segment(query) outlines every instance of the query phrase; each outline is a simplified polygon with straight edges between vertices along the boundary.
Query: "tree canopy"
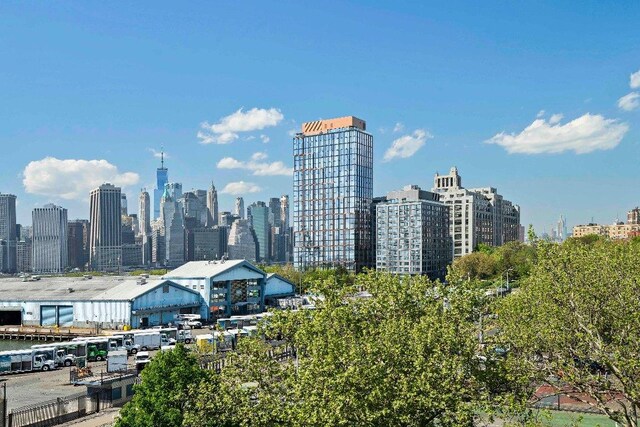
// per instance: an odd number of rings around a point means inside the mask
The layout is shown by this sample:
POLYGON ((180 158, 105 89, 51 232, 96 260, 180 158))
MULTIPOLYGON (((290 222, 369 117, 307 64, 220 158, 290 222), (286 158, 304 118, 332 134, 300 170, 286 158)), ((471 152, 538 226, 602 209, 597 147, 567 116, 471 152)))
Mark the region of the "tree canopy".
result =
POLYGON ((510 359, 518 365, 520 374, 529 376, 529 386, 546 382, 589 404, 624 426, 637 426, 640 401, 640 310, 638 306, 640 293, 640 246, 632 243, 599 240, 586 244, 579 242, 560 244, 538 243, 537 262, 530 275, 521 285, 520 291, 503 300, 498 310, 501 338, 510 349, 510 359))
POLYGON ((135 392, 132 400, 123 407, 116 423, 116 427, 168 427, 181 426, 183 421, 183 413, 190 400, 189 395, 189 388, 205 379, 209 382, 215 382, 217 378, 207 371, 201 369, 195 356, 180 343, 172 351, 159 351, 141 372, 141 383, 133 387, 135 392))

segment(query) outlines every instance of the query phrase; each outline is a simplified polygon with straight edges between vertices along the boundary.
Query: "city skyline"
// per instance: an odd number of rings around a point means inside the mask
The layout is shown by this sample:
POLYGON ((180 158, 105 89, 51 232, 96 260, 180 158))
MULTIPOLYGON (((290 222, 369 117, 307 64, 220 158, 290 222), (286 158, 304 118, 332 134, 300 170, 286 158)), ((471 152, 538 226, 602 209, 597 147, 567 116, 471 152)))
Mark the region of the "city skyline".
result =
POLYGON ((609 224, 640 203, 634 167, 639 154, 637 92, 640 85, 640 36, 633 28, 640 4, 586 4, 577 10, 571 2, 550 2, 533 5, 469 4, 444 9, 425 3, 346 3, 310 7, 286 2, 275 5, 222 5, 214 13, 197 1, 188 11, 166 5, 145 12, 145 23, 137 22, 141 5, 124 5, 115 11, 103 5, 31 5, 5 3, 0 21, 0 36, 7 40, 6 54, 16 59, 2 69, 0 106, 11 119, 0 124, 0 143, 5 149, 5 167, 0 192, 17 195, 17 223, 29 225, 32 209, 52 202, 68 209, 69 218, 89 218, 89 191, 107 181, 122 188, 131 205, 143 187, 152 194, 162 146, 170 182, 182 182, 184 190, 208 188, 213 180, 218 192, 220 211, 232 211, 234 198, 242 195, 246 206, 282 194, 292 194, 292 133, 299 131, 302 122, 351 114, 365 118, 374 137, 374 197, 409 184, 429 188, 434 172, 445 173, 452 164, 465 171, 465 184, 471 187, 494 186, 522 207, 522 225, 533 223, 538 233, 550 228, 560 214, 566 215, 569 227, 592 221, 609 224), (287 29, 301 17, 306 24, 292 40, 287 29), (593 205, 593 194, 607 191, 608 204, 593 205), (315 67, 319 59, 344 63, 342 67, 315 67), (318 24, 334 19, 335 31, 327 35, 318 24), (295 71, 279 58, 297 58, 295 71), (35 25, 40 29, 37 36, 27 30, 35 25))

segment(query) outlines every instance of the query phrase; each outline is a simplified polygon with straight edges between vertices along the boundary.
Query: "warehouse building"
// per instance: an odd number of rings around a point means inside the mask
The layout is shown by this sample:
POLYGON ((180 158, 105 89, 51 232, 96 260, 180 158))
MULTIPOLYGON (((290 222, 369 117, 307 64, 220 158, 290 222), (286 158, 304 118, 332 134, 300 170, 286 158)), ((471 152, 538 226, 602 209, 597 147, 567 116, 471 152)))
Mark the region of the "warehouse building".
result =
POLYGON ((271 273, 267 275, 265 293, 265 303, 268 305, 274 305, 278 299, 289 297, 295 295, 295 289, 294 284, 285 278, 275 273, 271 273))
POLYGON ((205 302, 200 313, 203 319, 212 320, 220 317, 258 313, 264 311, 266 297, 272 295, 285 296, 294 294, 293 284, 278 276, 268 279, 267 273, 245 260, 223 260, 219 261, 192 261, 166 274, 163 278, 200 293, 205 302))
POLYGON ((81 327, 92 328, 98 326, 107 329, 118 329, 127 325, 137 328, 164 324, 174 321, 174 315, 181 313, 198 313, 203 303, 202 298, 199 293, 167 280, 112 276, 96 277, 87 276, 83 277, 44 277, 37 279, 6 278, 0 280, 0 325, 17 325, 55 327, 81 327))

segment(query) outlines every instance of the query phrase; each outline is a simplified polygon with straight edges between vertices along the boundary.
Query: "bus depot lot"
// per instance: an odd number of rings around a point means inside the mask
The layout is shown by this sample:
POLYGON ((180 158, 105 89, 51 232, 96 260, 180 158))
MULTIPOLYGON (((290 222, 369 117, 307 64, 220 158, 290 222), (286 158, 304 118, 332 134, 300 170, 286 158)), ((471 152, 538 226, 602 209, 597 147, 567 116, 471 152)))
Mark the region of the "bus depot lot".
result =
MULTIPOLYGON (((76 367, 64 367, 45 372, 41 371, 1 375, 0 381, 6 383, 7 395, 7 405, 8 411, 25 406, 39 403, 83 392, 86 390, 85 386, 70 384, 70 371, 76 367)), ((107 373, 107 361, 89 362, 88 366, 95 375, 100 375, 101 371, 107 373)), ((136 369, 135 356, 128 356, 128 369, 136 369)), ((193 336, 209 333, 209 329, 192 329, 193 336)), ((151 356, 155 355, 158 351, 150 351, 151 356)), ((195 344, 190 344, 189 347, 195 344)))
MULTIPOLYGON (((9 411, 13 409, 71 395, 84 391, 85 387, 70 384, 70 368, 61 368, 50 371, 44 372, 31 372, 15 374, 8 374, 0 377, 6 384, 7 402, 7 407, 9 411)), ((107 369, 106 362, 94 362, 89 364, 93 372, 99 372, 107 369)))

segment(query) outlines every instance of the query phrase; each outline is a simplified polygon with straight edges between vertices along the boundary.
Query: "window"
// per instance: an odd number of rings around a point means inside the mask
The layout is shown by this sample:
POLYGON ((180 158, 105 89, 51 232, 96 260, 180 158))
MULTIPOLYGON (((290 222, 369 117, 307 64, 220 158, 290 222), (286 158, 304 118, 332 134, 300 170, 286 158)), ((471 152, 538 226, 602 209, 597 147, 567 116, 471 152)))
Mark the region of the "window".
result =
POLYGON ((167 284, 163 285, 163 293, 169 293, 169 285, 165 285, 167 284))

